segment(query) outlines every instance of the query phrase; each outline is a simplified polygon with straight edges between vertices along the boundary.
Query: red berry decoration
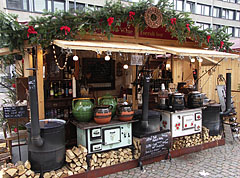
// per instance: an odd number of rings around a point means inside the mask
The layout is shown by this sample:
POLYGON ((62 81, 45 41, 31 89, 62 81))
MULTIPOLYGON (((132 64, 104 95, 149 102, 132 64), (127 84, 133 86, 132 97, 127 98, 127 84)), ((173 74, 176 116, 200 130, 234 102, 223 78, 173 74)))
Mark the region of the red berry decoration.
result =
POLYGON ((207 37, 207 41, 209 44, 209 41, 211 37, 209 34, 207 37))
POLYGON ((106 20, 108 21, 108 25, 111 26, 112 22, 113 24, 114 18, 115 17, 110 17, 106 20))

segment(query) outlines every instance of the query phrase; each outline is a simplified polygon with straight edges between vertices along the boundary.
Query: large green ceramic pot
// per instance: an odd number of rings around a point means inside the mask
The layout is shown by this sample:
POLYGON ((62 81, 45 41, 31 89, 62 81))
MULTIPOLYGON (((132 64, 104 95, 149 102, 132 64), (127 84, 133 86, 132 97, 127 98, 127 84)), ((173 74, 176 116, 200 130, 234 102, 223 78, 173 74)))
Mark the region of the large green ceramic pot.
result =
POLYGON ((116 111, 117 103, 116 98, 108 94, 106 95, 102 96, 104 97, 99 97, 98 100, 98 105, 111 105, 112 107, 112 117, 115 115, 116 111))
POLYGON ((88 98, 76 98, 78 99, 73 99, 72 104, 72 112, 74 117, 78 120, 82 122, 86 122, 90 121, 93 117, 94 99, 88 98))

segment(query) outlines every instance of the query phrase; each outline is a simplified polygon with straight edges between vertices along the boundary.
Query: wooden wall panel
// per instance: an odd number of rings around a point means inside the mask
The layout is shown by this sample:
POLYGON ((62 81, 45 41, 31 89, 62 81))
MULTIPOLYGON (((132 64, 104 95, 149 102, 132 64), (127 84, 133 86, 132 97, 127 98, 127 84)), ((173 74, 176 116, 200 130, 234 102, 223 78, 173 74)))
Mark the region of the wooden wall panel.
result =
MULTIPOLYGON (((238 121, 240 122, 240 91, 236 91, 238 88, 238 84, 240 84, 240 61, 236 60, 229 59, 227 60, 223 60, 219 66, 217 66, 216 70, 210 75, 206 74, 201 80, 201 84, 202 92, 206 94, 209 99, 214 100, 217 102, 219 102, 217 93, 216 89, 217 83, 217 78, 219 74, 222 74, 225 79, 226 77, 226 73, 231 72, 232 76, 232 86, 231 84, 232 90, 232 94, 234 102, 235 102, 234 105, 236 108, 238 121)), ((202 66, 202 71, 203 73, 212 67, 210 66, 202 66)), ((223 84, 225 83, 221 83, 219 84, 223 84)))

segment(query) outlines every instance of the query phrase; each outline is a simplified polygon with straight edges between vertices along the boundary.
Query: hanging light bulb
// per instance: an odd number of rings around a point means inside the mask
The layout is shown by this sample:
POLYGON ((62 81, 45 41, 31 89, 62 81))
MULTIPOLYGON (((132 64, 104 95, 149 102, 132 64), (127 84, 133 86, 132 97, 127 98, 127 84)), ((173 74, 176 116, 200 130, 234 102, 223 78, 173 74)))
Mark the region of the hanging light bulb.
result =
POLYGON ((110 60, 110 56, 108 55, 106 56, 105 57, 105 61, 109 61, 110 60))
POLYGON ((199 57, 197 59, 199 63, 202 63, 203 61, 203 59, 199 57))
POLYGON ((170 68, 170 64, 166 64, 166 69, 169 69, 170 68))
POLYGON ((76 49, 75 51, 75 55, 73 56, 73 60, 76 61, 78 61, 78 56, 76 54, 76 49))
POLYGON ((195 61, 195 58, 192 58, 190 55, 189 58, 192 63, 196 62, 195 61))
POLYGON ((128 69, 128 64, 124 64, 123 67, 124 69, 128 69))

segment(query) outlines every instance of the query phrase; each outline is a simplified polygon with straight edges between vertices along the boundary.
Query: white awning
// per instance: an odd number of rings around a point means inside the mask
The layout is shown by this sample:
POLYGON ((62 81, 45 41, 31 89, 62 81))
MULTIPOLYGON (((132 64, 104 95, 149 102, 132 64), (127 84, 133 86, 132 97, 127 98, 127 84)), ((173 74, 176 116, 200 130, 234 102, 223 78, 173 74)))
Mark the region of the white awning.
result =
POLYGON ((210 57, 225 58, 223 57, 230 58, 239 58, 240 56, 235 54, 230 53, 222 52, 211 50, 199 49, 195 48, 177 47, 170 46, 154 45, 148 45, 151 47, 163 50, 166 52, 177 55, 196 57, 196 56, 201 57, 210 57))
POLYGON ((72 41, 58 40, 54 40, 54 44, 62 48, 66 49, 68 48, 78 50, 82 50, 101 51, 106 51, 117 52, 136 53, 141 53, 160 54, 165 54, 165 51, 161 49, 156 48, 143 45, 135 43, 114 42, 90 41, 72 41))
POLYGON ((17 50, 10 51, 9 48, 0 48, 0 56, 7 55, 11 54, 18 53, 21 51, 17 50))

